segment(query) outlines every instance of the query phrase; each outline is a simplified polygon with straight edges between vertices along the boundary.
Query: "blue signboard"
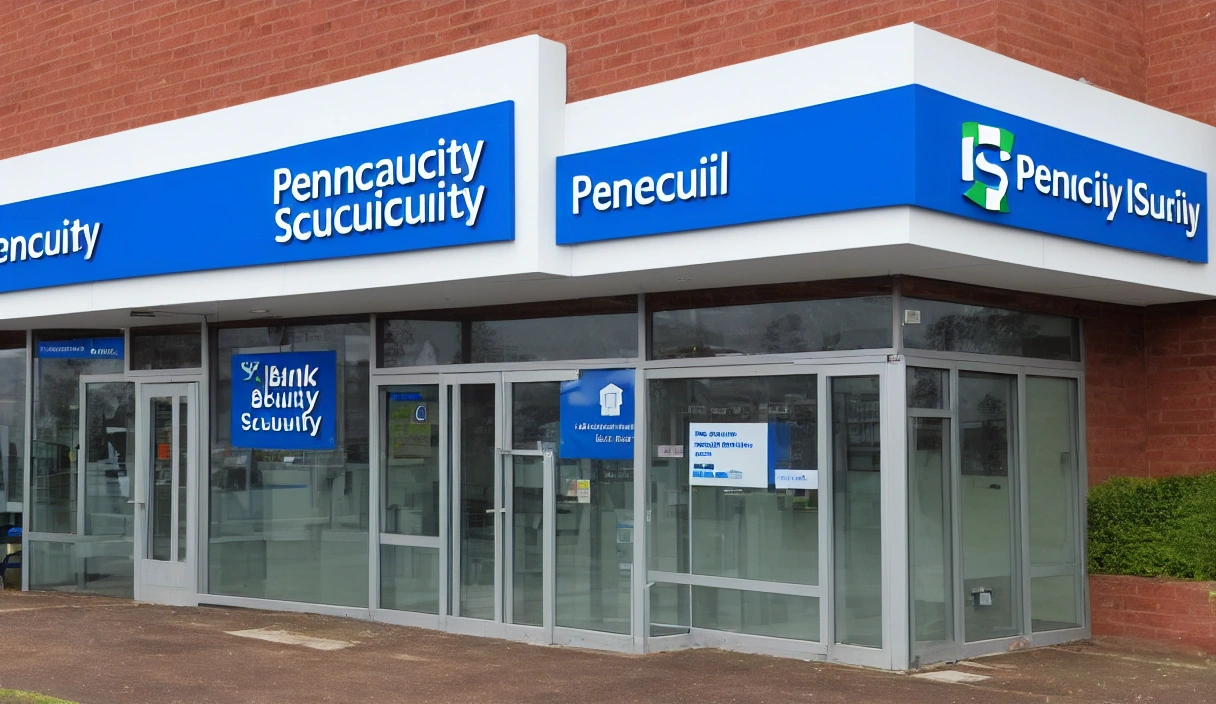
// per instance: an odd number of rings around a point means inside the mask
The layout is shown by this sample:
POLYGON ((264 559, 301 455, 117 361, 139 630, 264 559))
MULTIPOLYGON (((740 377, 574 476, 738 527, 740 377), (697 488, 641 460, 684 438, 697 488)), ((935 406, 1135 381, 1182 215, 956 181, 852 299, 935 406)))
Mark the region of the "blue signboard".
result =
POLYGON ((634 429, 634 370, 583 370, 578 380, 562 382, 560 394, 560 443, 559 456, 565 459, 633 460, 634 455, 633 447, 634 429))
POLYGON ((998 224, 1195 262, 1208 262, 1205 173, 912 85, 815 106, 558 158, 557 243, 572 244, 887 206, 915 206, 998 224))
POLYGON ((514 103, 505 102, 172 172, 0 206, 0 292, 153 275, 406 251, 514 239, 514 103))
POLYGON ((233 447, 261 449, 299 450, 328 450, 336 448, 336 353, 332 351, 233 355, 232 367, 231 443, 233 447))
POLYGON ((121 336, 107 338, 87 338, 53 341, 39 341, 36 355, 40 358, 85 359, 109 359, 120 360, 124 358, 124 340, 121 336))

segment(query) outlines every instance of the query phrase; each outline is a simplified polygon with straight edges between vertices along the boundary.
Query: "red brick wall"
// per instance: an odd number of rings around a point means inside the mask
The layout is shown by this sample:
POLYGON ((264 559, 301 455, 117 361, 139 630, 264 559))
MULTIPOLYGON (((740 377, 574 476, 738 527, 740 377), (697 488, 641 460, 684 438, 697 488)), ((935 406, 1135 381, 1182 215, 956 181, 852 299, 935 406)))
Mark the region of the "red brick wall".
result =
POLYGON ((1095 636, 1116 636, 1140 638, 1175 644, 1216 654, 1216 582, 1188 582, 1176 580, 1104 575, 1090 575, 1091 628, 1095 636))
POLYGON ((1152 476, 1191 474, 1216 470, 1216 302, 1149 307, 1145 315, 1146 363, 1146 409, 1148 474, 1152 476))
MULTIPOLYGON (((1145 0, 766 0, 602 0, 327 0, 323 2, 255 0, 202 1, 102 0, 73 2, 12 0, 0 4, 0 158, 349 78, 532 33, 564 43, 568 48, 568 99, 579 100, 907 22, 917 23, 1070 77, 1080 77, 1138 100, 1146 99, 1145 0)), ((1175 53, 1188 60, 1205 55, 1199 49, 1171 45, 1178 31, 1198 46, 1202 38, 1163 7, 1153 33, 1160 60, 1153 64, 1168 79, 1175 53)), ((1196 101, 1188 99, 1176 107, 1185 112, 1196 101)))
POLYGON ((1144 43, 1147 61, 1146 83, 1147 87, 1146 101, 1156 106, 1216 125, 1216 71, 1211 70, 1216 64, 1216 0, 1150 0, 1146 3, 1144 43))

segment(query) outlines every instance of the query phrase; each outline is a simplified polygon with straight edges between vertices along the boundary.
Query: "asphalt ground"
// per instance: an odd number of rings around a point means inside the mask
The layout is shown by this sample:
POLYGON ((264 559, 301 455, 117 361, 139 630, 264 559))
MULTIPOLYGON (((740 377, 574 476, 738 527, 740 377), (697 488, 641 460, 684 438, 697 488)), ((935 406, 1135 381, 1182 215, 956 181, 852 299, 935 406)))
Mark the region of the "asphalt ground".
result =
POLYGON ((896 702, 914 704, 1053 702, 1216 702, 1216 657, 1133 642, 1108 640, 1020 651, 954 665, 948 669, 989 677, 972 684, 947 684, 894 673, 705 649, 643 655, 625 655, 570 648, 544 647, 324 616, 215 607, 173 608, 91 596, 0 591, 0 688, 32 691, 85 704, 201 702, 230 703, 337 702, 683 702, 706 704, 713 702, 896 702), (349 646, 331 650, 237 636, 229 632, 253 629, 277 640, 301 640, 319 647, 349 646))

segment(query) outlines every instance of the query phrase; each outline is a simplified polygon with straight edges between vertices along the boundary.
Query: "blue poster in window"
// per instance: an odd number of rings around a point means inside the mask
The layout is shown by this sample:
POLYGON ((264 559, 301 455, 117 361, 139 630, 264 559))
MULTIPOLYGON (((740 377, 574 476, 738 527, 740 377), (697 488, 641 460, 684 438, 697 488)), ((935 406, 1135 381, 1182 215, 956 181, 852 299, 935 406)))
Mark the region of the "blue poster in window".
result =
POLYGON ((634 370, 583 370, 578 380, 562 382, 560 398, 560 458, 569 459, 631 460, 634 456, 633 446, 634 432, 634 370))
POLYGON ((231 442, 233 447, 290 450, 332 450, 336 445, 336 351, 233 355, 232 376, 231 442))
POLYGON ((36 355, 40 358, 81 359, 109 359, 120 360, 124 358, 124 337, 109 337, 107 338, 87 338, 53 341, 39 341, 36 355))

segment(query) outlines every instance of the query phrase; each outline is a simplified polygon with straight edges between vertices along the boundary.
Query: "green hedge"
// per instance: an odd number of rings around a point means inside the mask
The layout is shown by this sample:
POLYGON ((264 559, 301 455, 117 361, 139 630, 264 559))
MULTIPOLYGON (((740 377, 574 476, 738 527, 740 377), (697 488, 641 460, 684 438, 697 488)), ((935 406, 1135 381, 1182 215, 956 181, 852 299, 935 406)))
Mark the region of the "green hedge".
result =
POLYGON ((1167 577, 1200 580, 1216 580, 1216 472, 1199 476, 1152 479, 1115 478, 1090 489, 1088 499, 1089 573, 1167 577))

